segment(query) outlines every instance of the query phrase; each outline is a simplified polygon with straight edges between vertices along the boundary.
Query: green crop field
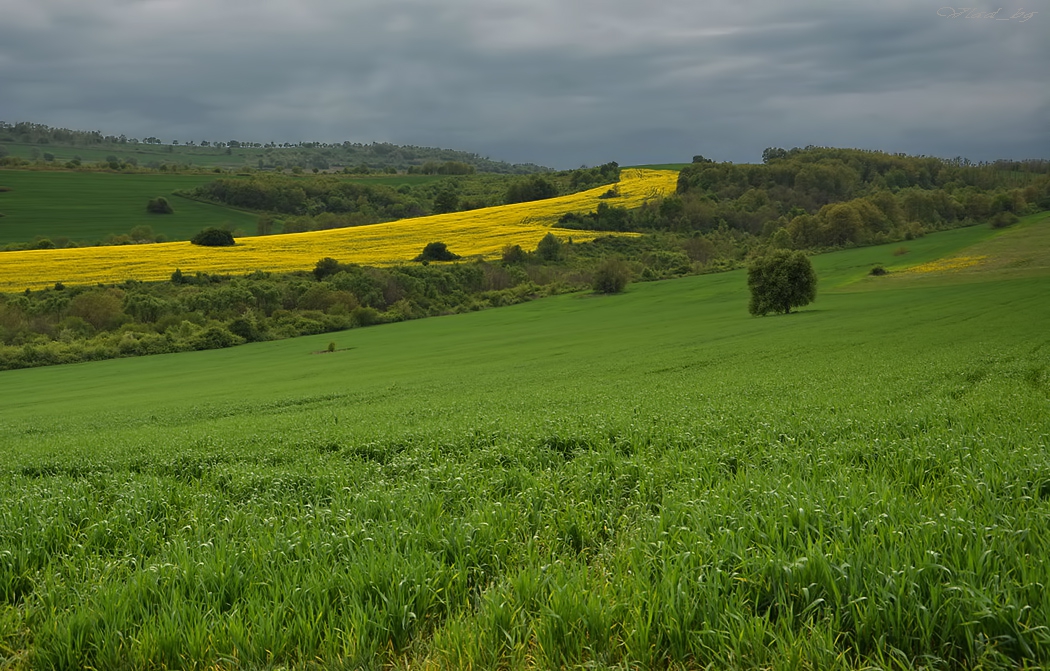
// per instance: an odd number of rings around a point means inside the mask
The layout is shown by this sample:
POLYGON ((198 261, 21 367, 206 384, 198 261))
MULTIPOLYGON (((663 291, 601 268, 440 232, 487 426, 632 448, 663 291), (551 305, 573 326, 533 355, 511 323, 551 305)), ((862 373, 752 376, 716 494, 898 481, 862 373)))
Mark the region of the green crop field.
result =
POLYGON ((862 669, 1046 668, 1050 659, 1050 222, 1045 213, 1001 232, 976 227, 813 258, 820 280, 817 302, 790 316, 750 318, 743 271, 632 285, 620 296, 564 295, 506 308, 220 350, 1 372, 0 384, 0 668, 671 668, 862 669), (892 271, 884 277, 866 276, 874 262, 892 271))
POLYGON ((152 162, 165 163, 176 162, 201 167, 240 168, 246 166, 253 166, 258 159, 264 157, 264 150, 257 148, 237 148, 227 155, 224 149, 218 148, 178 145, 152 145, 142 144, 112 145, 99 148, 75 145, 47 144, 3 143, 10 155, 33 161, 47 153, 54 155, 56 163, 62 163, 78 158, 85 162, 100 162, 114 156, 121 160, 135 159, 139 165, 146 165, 152 162))
POLYGON ((188 239, 205 227, 229 225, 255 235, 257 215, 219 206, 198 202, 172 195, 174 190, 189 189, 213 180, 215 175, 120 174, 92 172, 27 171, 2 170, 0 174, 0 187, 7 187, 10 191, 0 191, 0 244, 29 241, 38 236, 53 239, 63 237, 76 241, 97 242, 112 234, 126 234, 135 226, 146 225, 171 240, 188 239), (166 197, 174 208, 174 215, 155 215, 146 213, 146 204, 151 198, 166 197))

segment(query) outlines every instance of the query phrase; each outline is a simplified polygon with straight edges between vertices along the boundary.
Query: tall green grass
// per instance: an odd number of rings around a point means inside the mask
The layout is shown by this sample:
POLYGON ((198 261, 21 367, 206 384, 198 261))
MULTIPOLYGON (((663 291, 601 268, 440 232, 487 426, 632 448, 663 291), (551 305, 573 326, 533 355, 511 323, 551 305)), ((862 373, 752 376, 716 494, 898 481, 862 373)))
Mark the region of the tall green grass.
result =
MULTIPOLYGON (((426 666, 437 668, 1043 668, 1050 663, 1050 452, 1050 335, 1045 272, 987 282, 903 282, 852 292, 856 270, 893 246, 829 254, 815 259, 823 284, 815 304, 791 316, 751 318, 742 272, 634 285, 621 297, 562 296, 503 309, 357 330, 335 337, 340 351, 322 354, 330 335, 220 350, 0 373, 0 657, 13 668, 364 668, 426 666)), ((909 254, 936 259, 989 235, 976 228, 916 240, 909 254)))

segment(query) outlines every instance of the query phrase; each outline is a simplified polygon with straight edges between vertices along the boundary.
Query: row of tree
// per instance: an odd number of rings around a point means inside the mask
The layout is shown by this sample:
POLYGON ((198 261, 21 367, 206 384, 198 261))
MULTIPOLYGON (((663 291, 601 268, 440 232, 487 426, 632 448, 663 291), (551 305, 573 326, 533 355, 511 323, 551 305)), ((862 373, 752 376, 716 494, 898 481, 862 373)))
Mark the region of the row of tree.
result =
POLYGON ((165 140, 152 136, 139 139, 93 131, 73 130, 29 122, 0 122, 0 143, 102 148, 153 153, 160 147, 172 153, 187 156, 229 156, 229 162, 256 165, 261 168, 268 168, 300 166, 308 170, 364 166, 373 169, 393 168, 401 172, 416 171, 426 174, 470 174, 463 169, 481 172, 504 174, 527 174, 550 171, 544 167, 533 164, 513 164, 488 158, 476 153, 439 148, 387 143, 329 142, 260 142, 237 140, 214 141, 205 139, 165 140))
POLYGON ((789 150, 767 150, 764 165, 717 164, 699 156, 680 172, 677 193, 630 212, 603 202, 591 213, 566 213, 559 225, 565 228, 616 231, 646 231, 707 232, 721 228, 733 229, 779 246, 806 249, 886 242, 914 237, 928 231, 987 222, 1004 226, 1025 214, 1050 208, 1050 175, 1045 161, 1007 164, 964 165, 955 161, 843 149, 810 148, 789 150))

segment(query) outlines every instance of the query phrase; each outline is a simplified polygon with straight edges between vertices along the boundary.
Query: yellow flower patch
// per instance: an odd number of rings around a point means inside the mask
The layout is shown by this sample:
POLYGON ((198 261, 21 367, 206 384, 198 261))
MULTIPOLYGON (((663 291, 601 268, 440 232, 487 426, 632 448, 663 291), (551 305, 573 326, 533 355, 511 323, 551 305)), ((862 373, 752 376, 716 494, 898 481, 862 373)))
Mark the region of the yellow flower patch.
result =
MULTIPOLYGON (((505 246, 517 244, 530 251, 565 212, 592 212, 601 201, 620 207, 636 208, 651 199, 675 192, 677 172, 657 170, 623 170, 617 189, 620 196, 603 201, 598 198, 612 187, 607 185, 575 194, 544 200, 358 227, 304 233, 240 238, 234 247, 201 247, 184 242, 72 249, 36 250, 0 253, 0 291, 10 292, 51 286, 58 282, 69 284, 117 283, 127 279, 150 281, 167 279, 178 268, 184 273, 245 274, 256 270, 280 272, 311 269, 320 258, 331 257, 348 264, 391 265, 412 261, 428 242, 441 241, 458 255, 497 258, 505 246)), ((579 242, 591 241, 603 232, 554 230, 556 235, 579 242)))
POLYGON ((906 269, 904 272, 915 273, 950 272, 974 266, 982 262, 988 256, 963 256, 936 260, 906 269))

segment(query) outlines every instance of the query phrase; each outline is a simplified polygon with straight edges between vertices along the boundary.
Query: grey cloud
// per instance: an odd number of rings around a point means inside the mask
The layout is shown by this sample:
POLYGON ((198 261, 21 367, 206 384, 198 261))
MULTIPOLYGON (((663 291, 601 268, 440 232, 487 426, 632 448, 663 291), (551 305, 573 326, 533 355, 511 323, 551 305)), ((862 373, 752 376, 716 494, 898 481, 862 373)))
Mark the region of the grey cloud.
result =
POLYGON ((421 0, 270 2, 239 0, 81 0, 77 2, 0 0, 0 118, 181 139, 328 140, 387 141, 455 147, 503 159, 568 167, 617 159, 620 163, 686 161, 696 152, 726 160, 756 160, 765 146, 829 144, 976 158, 1046 156, 1050 147, 1050 88, 1045 85, 1047 15, 1025 22, 979 22, 938 18, 935 7, 894 0, 874 4, 668 1, 657 5, 619 0, 565 2, 556 0, 462 0, 438 4, 421 0), (1001 131, 976 137, 973 127, 995 127, 1001 131))

